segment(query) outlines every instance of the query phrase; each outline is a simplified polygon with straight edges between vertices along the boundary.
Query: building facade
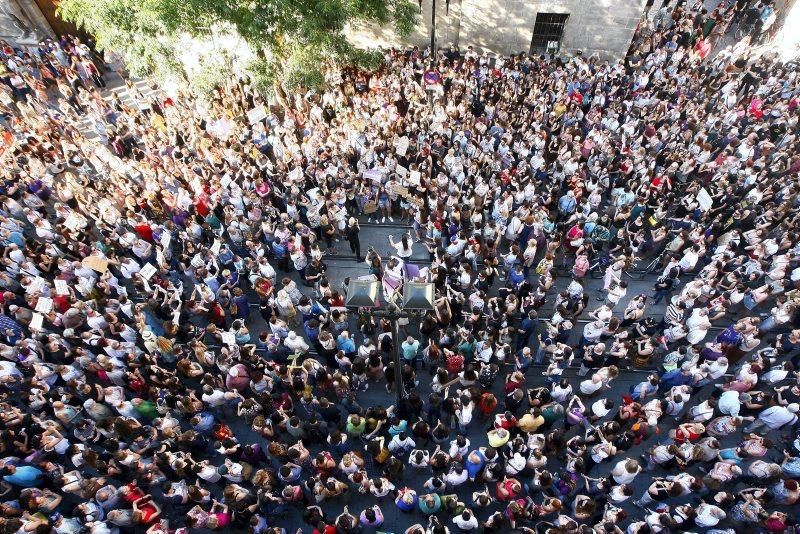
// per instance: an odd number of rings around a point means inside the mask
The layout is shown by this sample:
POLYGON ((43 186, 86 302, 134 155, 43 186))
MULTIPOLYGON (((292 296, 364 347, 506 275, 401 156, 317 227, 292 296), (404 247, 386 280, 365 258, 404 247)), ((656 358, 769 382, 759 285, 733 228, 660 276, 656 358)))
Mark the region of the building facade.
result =
MULTIPOLYGON (((449 0, 436 0, 436 47, 458 46, 463 49, 470 45, 481 51, 488 51, 500 54, 553 52, 571 54, 581 51, 586 55, 597 54, 603 59, 621 59, 627 51, 636 28, 646 9, 647 0, 449 0)), ((400 46, 413 45, 424 47, 430 45, 432 4, 435 0, 423 0, 416 30, 405 40, 400 39, 392 29, 370 25, 351 27, 348 36, 358 46, 400 46)))

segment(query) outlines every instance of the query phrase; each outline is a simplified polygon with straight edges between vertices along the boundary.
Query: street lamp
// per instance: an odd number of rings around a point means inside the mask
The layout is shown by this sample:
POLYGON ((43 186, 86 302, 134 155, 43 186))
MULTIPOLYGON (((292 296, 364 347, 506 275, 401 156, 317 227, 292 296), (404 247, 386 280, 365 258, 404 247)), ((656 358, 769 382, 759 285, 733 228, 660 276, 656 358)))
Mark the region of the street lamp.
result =
MULTIPOLYGON (((433 309, 434 293, 434 283, 406 282, 403 287, 402 308, 393 301, 387 302, 386 309, 372 311, 372 315, 386 319, 390 322, 392 330, 392 340, 396 395, 396 405, 398 409, 403 400, 402 364, 400 352, 399 325, 399 319, 409 317, 409 313, 404 310, 425 311, 433 309)), ((374 308, 377 304, 377 297, 381 282, 377 280, 351 280, 348 285, 345 305, 349 307, 366 308, 374 308)))

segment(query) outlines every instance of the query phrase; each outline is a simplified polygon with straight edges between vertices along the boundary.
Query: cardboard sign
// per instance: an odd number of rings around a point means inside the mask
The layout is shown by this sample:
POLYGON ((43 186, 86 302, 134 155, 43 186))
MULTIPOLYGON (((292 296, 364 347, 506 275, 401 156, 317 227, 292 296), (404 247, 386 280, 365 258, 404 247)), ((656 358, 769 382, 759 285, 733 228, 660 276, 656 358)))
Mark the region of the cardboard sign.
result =
POLYGON ((32 330, 41 330, 43 326, 43 322, 44 318, 40 313, 34 313, 30 322, 29 327, 32 330))
POLYGON ((62 296, 69 295, 69 290, 67 282, 65 280, 57 279, 55 281, 54 279, 56 293, 62 296))
POLYGON ((369 215, 370 214, 375 213, 377 210, 377 202, 374 200, 370 200, 366 202, 365 203, 363 209, 364 213, 369 215))
POLYGON ((421 173, 418 171, 411 171, 408 176, 407 180, 410 185, 419 186, 421 182, 421 173))
POLYGON ((713 204, 713 200, 708 192, 705 188, 701 188, 696 197, 699 207, 702 211, 706 211, 710 210, 713 204))
POLYGON ((53 299, 46 297, 39 297, 36 304, 35 311, 46 314, 51 312, 53 309, 53 299))
POLYGON ((395 144, 395 151, 398 156, 404 156, 407 152, 410 142, 409 138, 406 136, 402 136, 395 144))
POLYGON ((232 332, 224 332, 221 334, 222 340, 222 342, 227 345, 236 345, 236 337, 234 333, 232 332))
POLYGON ((401 185, 395 184, 392 188, 397 194, 403 197, 407 197, 409 194, 409 190, 401 185))
POLYGON ((149 280, 157 271, 156 267, 151 264, 152 263, 148 263, 143 266, 139 272, 140 276, 142 276, 145 280, 149 280))
POLYGON ((82 260, 82 265, 95 271, 101 273, 105 273, 108 269, 108 260, 99 256, 88 256, 82 260))
POLYGON ((263 121, 267 116, 267 112, 264 105, 262 104, 248 111, 247 114, 248 121, 251 125, 263 121))

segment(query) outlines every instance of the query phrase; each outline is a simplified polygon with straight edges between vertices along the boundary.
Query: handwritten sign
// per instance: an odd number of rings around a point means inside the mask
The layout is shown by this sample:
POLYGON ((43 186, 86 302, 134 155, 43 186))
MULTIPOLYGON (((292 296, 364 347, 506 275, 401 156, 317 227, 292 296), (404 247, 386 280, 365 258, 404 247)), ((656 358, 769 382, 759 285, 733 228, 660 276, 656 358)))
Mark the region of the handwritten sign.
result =
POLYGON ((418 171, 411 171, 408 176, 407 180, 409 184, 416 186, 419 186, 421 182, 421 173, 418 171))
POLYGON ((300 168, 296 168, 294 169, 288 173, 287 178, 292 181, 301 181, 302 179, 302 171, 300 168))
POLYGON ((408 174, 408 170, 404 167, 398 165, 395 170, 397 174, 401 179, 405 180, 408 174))
POLYGON ((409 190, 406 188, 400 185, 395 184, 392 188, 397 194, 401 196, 406 197, 409 195, 409 190))
POLYGON ((161 236, 160 238, 160 242, 164 249, 168 249, 171 242, 171 235, 169 232, 165 231, 161 236))
POLYGON ((708 192, 705 188, 701 188, 696 197, 699 207, 702 211, 706 211, 710 210, 713 204, 713 200, 708 192))
POLYGON ((43 292, 45 286, 45 282, 44 278, 38 276, 33 278, 29 287, 28 290, 30 293, 43 292))
POLYGON ((88 256, 82 260, 82 265, 100 273, 105 273, 108 269, 108 260, 99 256, 88 256))
POLYGON ((44 316, 39 313, 34 313, 30 322, 29 326, 31 330, 41 330, 43 326, 43 322, 44 316))
POLYGON ((87 222, 85 218, 75 212, 71 212, 67 217, 64 222, 64 226, 72 231, 76 231, 86 226, 87 222))
POLYGON ((231 134, 234 128, 235 124, 231 120, 223 118, 209 124, 207 131, 213 135, 221 139, 227 139, 231 134))
POLYGON ((247 116, 249 124, 255 124, 263 120, 267 117, 267 113, 264 104, 257 106, 247 112, 247 116))
POLYGON ((57 294, 62 296, 69 295, 69 290, 68 285, 66 281, 61 279, 54 280, 56 292, 57 294))
POLYGON ((236 337, 234 333, 232 332, 223 332, 221 336, 222 338, 222 342, 227 345, 236 345, 236 337))
POLYGON ((383 175, 381 171, 377 169, 364 170, 362 174, 364 178, 380 182, 382 181, 383 175))
POLYGON ((409 138, 407 136, 403 136, 396 141, 395 146, 395 151, 398 156, 404 156, 407 152, 410 142, 409 138))
POLYGON ((151 264, 152 263, 148 263, 143 266, 139 272, 140 276, 142 276, 145 280, 149 280, 157 271, 156 267, 151 264))
POLYGON ((229 173, 226 173, 221 179, 220 184, 222 189, 224 189, 228 188, 232 181, 232 179, 229 173))
POLYGON ((46 314, 51 312, 53 308, 53 299, 46 297, 39 297, 36 304, 35 311, 46 314))

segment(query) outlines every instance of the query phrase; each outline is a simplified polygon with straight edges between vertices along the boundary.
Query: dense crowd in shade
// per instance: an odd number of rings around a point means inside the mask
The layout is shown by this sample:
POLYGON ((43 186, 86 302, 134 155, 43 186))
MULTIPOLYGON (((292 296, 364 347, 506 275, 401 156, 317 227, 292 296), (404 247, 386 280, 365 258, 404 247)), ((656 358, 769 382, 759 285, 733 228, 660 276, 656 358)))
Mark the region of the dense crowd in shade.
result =
POLYGON ((208 95, 141 88, 129 80, 106 90, 115 73, 91 47, 70 36, 23 50, 4 42, 0 48, 0 159, 0 532, 82 533, 234 531, 273 534, 296 531, 333 534, 372 531, 439 534, 473 531, 554 533, 793 532, 800 493, 800 440, 797 433, 800 390, 800 301, 798 65, 751 54, 750 38, 710 54, 716 23, 758 17, 754 36, 774 17, 769 3, 728 2, 710 14, 699 5, 662 9, 619 63, 578 55, 567 60, 521 54, 504 57, 468 50, 387 50, 383 66, 373 73, 325 67, 326 89, 293 92, 282 104, 270 106, 247 79, 232 80, 208 95), (410 280, 435 283, 434 309, 402 321, 397 340, 389 323, 366 310, 345 307, 347 285, 329 280, 338 240, 347 244, 358 275, 380 281, 383 304, 396 297, 410 280), (403 222, 409 231, 390 240, 391 255, 364 238, 366 227, 395 228, 403 222), (653 272, 652 291, 629 293, 630 272, 653 272), (400 349, 401 383, 396 383, 393 350, 400 349), (612 383, 625 378, 633 384, 621 392, 612 383), (588 288, 595 275, 602 290, 588 288))

